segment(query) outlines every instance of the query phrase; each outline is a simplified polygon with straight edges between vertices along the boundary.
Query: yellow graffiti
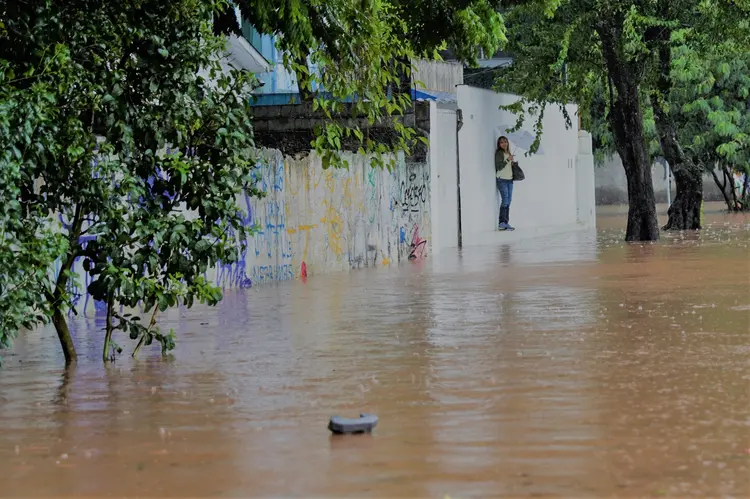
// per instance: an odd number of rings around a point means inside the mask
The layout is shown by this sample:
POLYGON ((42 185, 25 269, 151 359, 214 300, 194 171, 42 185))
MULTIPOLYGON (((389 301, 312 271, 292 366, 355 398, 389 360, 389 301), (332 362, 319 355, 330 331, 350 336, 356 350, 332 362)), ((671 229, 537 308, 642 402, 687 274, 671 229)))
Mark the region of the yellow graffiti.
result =
POLYGON ((294 182, 292 182, 292 169, 296 172, 301 172, 303 179, 303 183, 305 177, 309 176, 309 169, 303 164, 299 164, 299 162, 286 159, 285 158, 284 165, 285 183, 291 195, 296 197, 299 192, 300 188, 298 185, 295 190, 294 182))
POLYGON ((304 247, 301 258, 301 261, 306 261, 308 256, 308 251, 310 236, 310 231, 318 227, 317 223, 312 225, 301 225, 296 228, 287 228, 288 234, 292 235, 298 232, 305 232, 305 240, 304 247))
POLYGON ((352 199, 351 178, 349 178, 344 181, 343 194, 343 205, 348 208, 351 208, 352 204, 352 199))
POLYGON ((325 173, 326 176, 325 181, 325 186, 328 191, 332 194, 334 193, 335 187, 335 179, 333 171, 329 170, 328 169, 325 173))
POLYGON ((337 257, 340 257, 344 254, 342 240, 343 220, 339 212, 334 207, 332 203, 328 201, 323 201, 326 208, 325 218, 320 219, 327 229, 328 243, 329 247, 337 257))

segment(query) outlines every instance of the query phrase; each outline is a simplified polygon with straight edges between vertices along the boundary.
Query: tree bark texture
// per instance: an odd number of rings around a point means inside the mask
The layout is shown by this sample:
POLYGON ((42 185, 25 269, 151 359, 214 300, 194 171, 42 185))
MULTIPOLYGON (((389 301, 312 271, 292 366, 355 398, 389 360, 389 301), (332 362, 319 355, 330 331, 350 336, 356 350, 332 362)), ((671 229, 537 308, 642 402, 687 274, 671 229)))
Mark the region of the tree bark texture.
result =
POLYGON ((59 339, 65 359, 66 367, 77 362, 77 354, 75 348, 65 315, 66 305, 65 292, 66 294, 69 278, 69 272, 72 268, 76 258, 79 246, 79 240, 83 223, 83 217, 80 203, 76 208, 69 232, 68 237, 70 244, 67 254, 60 268, 56 283, 51 297, 53 309, 53 314, 52 321, 59 339))
MULTIPOLYGON (((727 183, 726 178, 723 183, 721 181, 716 173, 716 166, 711 172, 713 178, 716 185, 719 189, 722 194, 724 199, 727 206, 727 211, 734 211, 734 207, 729 195, 726 191, 726 187, 727 183)), ((722 174, 724 173, 722 170, 722 174)))
POLYGON ((664 230, 696 230, 701 228, 700 212, 703 200, 703 186, 702 169, 687 156, 678 141, 676 127, 668 109, 672 83, 670 74, 671 70, 671 48, 669 44, 669 33, 658 48, 659 58, 659 72, 658 93, 652 95, 651 101, 654 114, 657 132, 664 157, 669 164, 675 180, 676 190, 676 195, 668 211, 669 218, 664 230))
POLYGON ((52 321, 58 336, 65 360, 66 367, 67 366, 77 363, 77 355, 70 331, 64 314, 60 309, 56 307, 53 313, 52 321))
POLYGON ((723 196, 729 212, 740 212, 747 209, 745 197, 746 193, 744 187, 741 191, 739 197, 730 171, 726 164, 722 163, 717 163, 716 167, 711 171, 715 183, 721 192, 723 196), (720 169, 722 182, 716 173, 716 169, 720 169))
POLYGON ((610 78, 610 104, 609 123, 613 132, 615 145, 624 165, 627 179, 629 208, 626 235, 626 241, 654 241, 659 239, 659 231, 652 177, 651 164, 646 141, 639 92, 639 75, 636 67, 624 60, 618 47, 618 42, 622 32, 610 26, 599 26, 598 31, 602 40, 603 52, 610 78))

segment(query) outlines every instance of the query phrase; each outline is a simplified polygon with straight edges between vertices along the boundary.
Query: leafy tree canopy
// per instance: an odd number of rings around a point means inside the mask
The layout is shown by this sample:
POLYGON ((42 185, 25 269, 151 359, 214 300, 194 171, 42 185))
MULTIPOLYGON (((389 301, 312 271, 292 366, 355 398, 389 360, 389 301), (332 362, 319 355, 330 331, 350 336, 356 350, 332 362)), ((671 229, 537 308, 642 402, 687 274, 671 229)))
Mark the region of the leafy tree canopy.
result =
POLYGON ((7 235, 0 243, 0 262, 16 262, 14 271, 0 274, 0 299, 7 307, 0 335, 6 345, 19 328, 52 319, 69 363, 77 358, 65 316, 83 291, 107 305, 105 358, 109 357, 112 332, 118 328, 147 343, 158 339, 165 351, 173 347, 173 336, 140 324, 138 316, 120 315, 120 307, 143 306, 145 312, 198 301, 214 304, 222 297, 219 289, 204 279, 205 270, 219 262, 234 263, 246 240, 245 219, 235 199, 243 192, 256 193, 252 175, 257 159, 253 141, 249 100, 253 75, 221 71, 219 57, 225 47, 225 38, 213 36, 211 20, 219 3, 191 0, 165 2, 146 0, 115 2, 33 0, 0 4, 5 20, 0 46, 0 126, 13 132, 1 134, 2 197, 9 200, 2 218, 7 235), (88 290, 71 289, 73 263, 80 258, 89 281, 88 290), (44 279, 53 258, 59 259, 53 277, 44 279))
MULTIPOLYGON (((334 165, 345 166, 339 159, 337 152, 343 142, 354 140, 362 145, 360 153, 387 152, 385 145, 367 137, 360 127, 346 127, 332 118, 342 110, 342 101, 355 96, 353 114, 367 117, 370 122, 391 121, 399 137, 391 149, 409 151, 417 142, 415 131, 404 126, 400 120, 390 117, 402 115, 411 105, 411 94, 391 91, 402 88, 402 78, 410 74, 410 61, 415 57, 437 57, 436 50, 448 44, 466 61, 473 62, 480 47, 489 52, 494 52, 504 40, 504 29, 501 17, 491 0, 287 0, 271 3, 259 0, 237 0, 236 4, 244 18, 262 33, 275 35, 284 56, 285 66, 296 73, 301 92, 312 95, 315 88, 324 88, 328 93, 315 96, 314 106, 322 108, 330 120, 312 145, 322 155, 324 166, 334 165)), ((228 5, 217 18, 214 29, 221 33, 239 33, 240 28, 232 6, 228 5)), ((380 163, 381 156, 372 156, 373 163, 380 163)))

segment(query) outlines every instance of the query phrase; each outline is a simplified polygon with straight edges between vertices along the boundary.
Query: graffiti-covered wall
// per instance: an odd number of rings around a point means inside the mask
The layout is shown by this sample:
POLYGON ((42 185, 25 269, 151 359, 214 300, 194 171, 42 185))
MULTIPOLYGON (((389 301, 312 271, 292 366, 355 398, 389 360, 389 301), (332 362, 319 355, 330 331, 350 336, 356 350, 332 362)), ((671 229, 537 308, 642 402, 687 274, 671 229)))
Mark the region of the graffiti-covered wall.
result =
MULTIPOLYGON (((260 199, 244 196, 239 201, 245 213, 246 226, 256 228, 240 261, 233 265, 220 266, 208 272, 208 277, 224 288, 246 288, 276 281, 292 280, 317 274, 367 267, 391 265, 399 262, 426 258, 430 248, 431 223, 430 212, 430 171, 429 164, 409 162, 400 157, 393 171, 370 167, 366 157, 348 154, 349 169, 323 169, 319 158, 313 154, 296 158, 284 155, 276 150, 265 150, 265 162, 257 170, 258 185, 267 195, 260 199)), ((71 282, 73 303, 78 313, 92 313, 103 308, 103 304, 94 302, 85 291, 90 279, 78 260, 75 266, 81 282, 71 282)))
MULTIPOLYGON (((265 150, 265 159, 256 172, 259 188, 267 194, 261 199, 244 196, 238 201, 245 212, 245 222, 248 228, 255 227, 255 234, 249 238, 247 248, 237 264, 221 266, 210 270, 207 276, 223 288, 245 288, 276 281, 292 280, 317 274, 367 267, 392 265, 398 262, 425 259, 430 249, 431 224, 430 209, 430 167, 425 162, 407 162, 400 156, 393 171, 370 167, 366 157, 347 154, 349 169, 323 169, 319 156, 307 155, 296 158, 284 155, 276 150, 265 150)), ((91 277, 82 269, 82 259, 78 259, 73 267, 79 278, 71 281, 70 290, 76 313, 88 314, 105 308, 103 303, 97 303, 86 293, 91 277)), ((59 273, 59 261, 53 273, 59 273)))
POLYGON ((248 226, 255 226, 257 231, 250 239, 246 253, 238 264, 217 268, 215 280, 224 287, 248 287, 270 281, 291 280, 304 276, 363 267, 387 265, 401 261, 425 258, 429 249, 430 223, 429 166, 424 163, 409 163, 400 157, 393 172, 372 168, 365 157, 352 154, 348 155, 349 169, 323 169, 318 156, 306 155, 297 159, 269 149, 266 153, 266 164, 259 169, 259 187, 268 194, 262 199, 244 198, 241 203, 248 213, 246 218, 248 226))

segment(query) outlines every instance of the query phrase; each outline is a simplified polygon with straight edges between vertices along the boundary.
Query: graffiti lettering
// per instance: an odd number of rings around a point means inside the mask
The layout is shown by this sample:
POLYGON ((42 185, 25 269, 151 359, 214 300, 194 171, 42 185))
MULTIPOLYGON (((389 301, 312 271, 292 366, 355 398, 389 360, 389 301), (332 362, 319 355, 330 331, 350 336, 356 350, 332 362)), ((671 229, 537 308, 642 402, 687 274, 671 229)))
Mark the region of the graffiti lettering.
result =
POLYGON ((293 280, 297 277, 291 264, 281 264, 279 265, 262 265, 254 266, 252 272, 253 279, 258 282, 293 280))
POLYGON ((426 257, 427 249, 427 240, 422 238, 419 234, 419 228, 415 224, 415 226, 410 247, 410 251, 408 257, 409 260, 414 260, 421 259, 426 257))
POLYGON ((220 264, 217 266, 216 285, 225 289, 228 287, 234 287, 244 289, 252 287, 252 280, 248 277, 246 272, 247 258, 247 251, 243 250, 236 264, 220 264))
POLYGON ((409 212, 418 213, 426 202, 427 192, 427 187, 424 181, 421 184, 417 182, 417 175, 413 172, 409 177, 408 181, 401 181, 401 207, 403 213, 409 212))

